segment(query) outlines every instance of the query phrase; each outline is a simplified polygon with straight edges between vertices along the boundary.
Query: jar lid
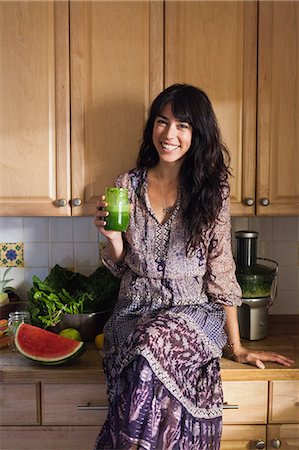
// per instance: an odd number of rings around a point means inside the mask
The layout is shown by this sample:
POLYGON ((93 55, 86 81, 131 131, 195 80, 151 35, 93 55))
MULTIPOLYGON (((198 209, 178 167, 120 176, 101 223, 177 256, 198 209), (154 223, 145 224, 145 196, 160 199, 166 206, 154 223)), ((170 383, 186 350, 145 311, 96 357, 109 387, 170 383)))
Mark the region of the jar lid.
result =
POLYGON ((254 239, 258 238, 258 232, 256 231, 245 230, 235 231, 235 237, 238 238, 256 238, 254 239))

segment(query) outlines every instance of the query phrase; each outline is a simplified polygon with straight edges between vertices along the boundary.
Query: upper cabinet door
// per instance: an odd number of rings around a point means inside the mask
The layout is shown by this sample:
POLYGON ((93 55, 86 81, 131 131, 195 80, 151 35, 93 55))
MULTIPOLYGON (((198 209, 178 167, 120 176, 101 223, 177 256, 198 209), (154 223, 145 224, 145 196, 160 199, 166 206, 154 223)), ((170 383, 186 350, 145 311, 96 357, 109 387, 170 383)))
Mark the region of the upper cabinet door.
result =
POLYGON ((70 2, 71 60, 71 104, 72 126, 71 136, 72 144, 72 189, 73 215, 93 215, 99 195, 103 193, 106 186, 113 184, 116 176, 122 172, 135 166, 141 137, 149 105, 153 99, 163 88, 163 3, 159 1, 124 1, 70 2))
POLYGON ((230 2, 208 1, 166 1, 165 24, 166 42, 165 55, 165 80, 166 86, 176 82, 191 83, 201 88, 207 93, 211 100, 222 131, 223 139, 230 151, 232 172, 231 185, 231 206, 232 214, 254 215, 256 151, 256 66, 257 6, 254 2, 234 1, 230 2))
POLYGON ((1 109, 0 132, 0 215, 70 215, 70 208, 68 201, 70 197, 69 150, 69 86, 68 9, 68 3, 51 1, 43 2, 22 1, 16 2, 5 2, 0 2, 0 99, 1 109))
POLYGON ((261 1, 259 7, 259 64, 258 109, 258 153, 257 214, 262 215, 299 215, 299 2, 290 1, 278 2, 261 1))

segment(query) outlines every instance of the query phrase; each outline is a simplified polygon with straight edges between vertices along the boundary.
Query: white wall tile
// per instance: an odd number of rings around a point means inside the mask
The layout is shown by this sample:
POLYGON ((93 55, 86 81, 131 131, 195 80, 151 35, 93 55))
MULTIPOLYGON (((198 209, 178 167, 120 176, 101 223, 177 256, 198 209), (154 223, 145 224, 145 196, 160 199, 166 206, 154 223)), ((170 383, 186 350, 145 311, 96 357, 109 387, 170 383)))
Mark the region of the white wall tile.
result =
POLYGON ((297 266, 297 257, 298 259, 296 244, 295 242, 275 242, 273 245, 274 250, 273 254, 274 258, 278 263, 279 265, 292 266, 297 266))
MULTIPOLYGON (((299 293, 298 275, 298 268, 294 266, 282 266, 282 265, 278 267, 278 289, 281 290, 298 290, 299 293)), ((298 300, 299 298, 299 294, 298 295, 298 300)))
POLYGON ((36 242, 31 243, 27 242, 28 243, 24 243, 24 263, 25 267, 49 267, 49 243, 34 243, 36 242))
POLYGON ((93 222, 93 217, 76 217, 73 219, 74 231, 74 242, 97 242, 98 240, 98 232, 93 222))
POLYGON ((73 219, 71 218, 50 218, 49 227, 50 242, 73 242, 73 219))
POLYGON ((49 218, 45 217, 45 218, 36 217, 28 218, 24 217, 24 242, 49 242, 49 218))
POLYGON ((299 296, 297 290, 290 290, 288 291, 279 291, 274 303, 269 310, 269 314, 278 315, 299 314, 299 296))
POLYGON ((258 232, 258 241, 261 241, 268 242, 273 240, 273 219, 275 218, 269 217, 262 217, 264 218, 256 217, 250 217, 249 220, 249 229, 258 232))
POLYGON ((274 217, 273 220, 273 241, 290 242, 294 242, 298 240, 298 217, 274 217))
POLYGON ((49 257, 50 262, 49 266, 52 268, 55 264, 59 264, 62 267, 69 268, 73 268, 74 266, 73 243, 52 243, 50 247, 50 259, 49 257))
POLYGON ((3 218, 0 218, 0 242, 23 242, 24 238, 23 229, 23 218, 11 217, 5 218, 7 217, 3 218))
POLYGON ((257 256, 261 258, 265 258, 274 259, 274 255, 273 242, 265 242, 257 240, 257 256))
POLYGON ((88 266, 98 266, 99 262, 99 256, 98 247, 97 243, 75 243, 74 246, 74 265, 83 267, 88 266))

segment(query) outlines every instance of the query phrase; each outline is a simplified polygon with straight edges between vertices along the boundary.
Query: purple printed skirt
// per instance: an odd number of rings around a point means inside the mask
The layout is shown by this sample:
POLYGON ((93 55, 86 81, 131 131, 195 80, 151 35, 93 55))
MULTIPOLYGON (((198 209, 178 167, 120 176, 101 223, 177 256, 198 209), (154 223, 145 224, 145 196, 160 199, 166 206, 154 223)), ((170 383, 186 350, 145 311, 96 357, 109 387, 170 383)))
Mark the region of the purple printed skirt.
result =
POLYGON ((194 315, 190 309, 183 311, 178 312, 174 310, 161 313, 154 317, 145 319, 138 322, 128 340, 122 342, 122 346, 117 348, 108 338, 106 342, 105 369, 108 386, 109 410, 107 419, 96 441, 95 450, 129 450, 133 447, 142 450, 219 450, 222 427, 222 404, 223 400, 219 366, 219 361, 223 336, 221 330, 222 318, 219 322, 219 334, 216 340, 207 335, 207 328, 211 325, 213 330, 217 329, 217 316, 209 325, 208 315, 194 315))

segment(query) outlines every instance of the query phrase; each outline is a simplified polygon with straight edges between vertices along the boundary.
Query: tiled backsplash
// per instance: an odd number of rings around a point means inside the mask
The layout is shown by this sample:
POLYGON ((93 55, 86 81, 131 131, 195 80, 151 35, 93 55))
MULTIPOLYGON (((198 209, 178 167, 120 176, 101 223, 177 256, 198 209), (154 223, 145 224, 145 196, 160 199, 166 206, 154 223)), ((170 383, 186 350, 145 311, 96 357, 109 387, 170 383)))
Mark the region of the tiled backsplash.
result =
MULTIPOLYGON (((92 217, 60 218, 20 218, 2 217, 0 221, 0 275, 3 276, 6 266, 12 265, 9 278, 13 278, 11 285, 17 288, 19 293, 24 297, 32 284, 32 277, 35 273, 42 281, 47 275, 51 267, 56 264, 73 269, 87 275, 93 272, 99 264, 99 250, 102 239, 94 226, 92 217)), ((285 217, 241 218, 233 217, 232 222, 232 244, 234 250, 234 231, 250 229, 259 232, 258 245, 258 256, 276 260, 279 264, 278 293, 276 301, 270 310, 270 314, 299 314, 299 217, 285 217)))

